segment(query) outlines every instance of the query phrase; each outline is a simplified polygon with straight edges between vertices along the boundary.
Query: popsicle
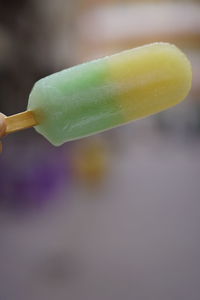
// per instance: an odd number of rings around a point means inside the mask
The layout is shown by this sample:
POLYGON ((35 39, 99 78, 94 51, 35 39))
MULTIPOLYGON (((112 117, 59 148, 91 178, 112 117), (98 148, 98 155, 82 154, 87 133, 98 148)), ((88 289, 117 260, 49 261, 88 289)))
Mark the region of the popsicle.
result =
POLYGON ((176 46, 166 43, 155 43, 126 51, 76 66, 51 75, 36 82, 30 94, 28 105, 27 112, 9 117, 7 117, 7 133, 8 133, 28 127, 36 126, 34 128, 54 145, 60 145, 68 141, 88 136, 147 116, 159 112, 179 103, 186 97, 191 87, 192 75, 191 66, 186 56, 176 46))

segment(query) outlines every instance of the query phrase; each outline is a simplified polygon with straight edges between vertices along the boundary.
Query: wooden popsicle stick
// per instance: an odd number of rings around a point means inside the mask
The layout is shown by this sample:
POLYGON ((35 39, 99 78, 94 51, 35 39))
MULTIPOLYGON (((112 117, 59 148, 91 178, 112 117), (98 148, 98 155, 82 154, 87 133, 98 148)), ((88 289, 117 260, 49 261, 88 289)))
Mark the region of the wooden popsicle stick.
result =
POLYGON ((38 123, 35 118, 34 113, 31 111, 26 111, 21 113, 6 117, 5 116, 6 128, 5 135, 18 131, 32 127, 38 125, 38 123))
MULTIPOLYGON (((31 111, 26 111, 21 113, 13 115, 8 117, 0 113, 0 118, 4 120, 0 126, 0 138, 3 137, 8 134, 13 133, 17 131, 25 129, 38 125, 38 122, 37 122, 33 112, 31 111)), ((0 140, 0 154, 2 151, 2 143, 0 140)))

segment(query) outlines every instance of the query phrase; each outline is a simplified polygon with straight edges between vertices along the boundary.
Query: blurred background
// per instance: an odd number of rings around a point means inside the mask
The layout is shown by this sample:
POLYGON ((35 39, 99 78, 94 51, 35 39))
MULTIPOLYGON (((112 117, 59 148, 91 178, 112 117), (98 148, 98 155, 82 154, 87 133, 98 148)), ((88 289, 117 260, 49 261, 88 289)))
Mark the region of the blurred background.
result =
POLYGON ((9 300, 55 300, 103 300, 131 299, 196 300, 200 298, 200 88, 200 1, 187 1, 79 0, 75 1, 63 0, 0 0, 0 111, 8 115, 26 110, 28 96, 35 81, 42 77, 85 61, 155 41, 165 41, 175 43, 189 56, 193 67, 193 86, 189 97, 181 104, 165 112, 95 136, 66 144, 58 149, 52 146, 32 129, 9 136, 4 139, 4 150, 0 159, 0 299, 9 300))

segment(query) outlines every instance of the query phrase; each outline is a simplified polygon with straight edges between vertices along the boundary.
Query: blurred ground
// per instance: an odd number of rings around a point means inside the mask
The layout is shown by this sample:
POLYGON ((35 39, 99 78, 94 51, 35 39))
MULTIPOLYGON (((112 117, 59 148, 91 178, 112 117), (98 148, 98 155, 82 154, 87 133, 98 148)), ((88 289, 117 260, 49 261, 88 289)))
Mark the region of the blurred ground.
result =
POLYGON ((110 178, 99 191, 90 192, 80 188, 74 189, 71 194, 70 201, 60 201, 60 204, 40 214, 36 217, 22 219, 1 215, 0 235, 1 239, 1 252, 0 263, 1 267, 0 298, 12 300, 35 299, 40 300, 44 299, 99 300, 130 299, 195 300, 199 299, 200 289, 199 281, 200 275, 200 243, 199 239, 200 213, 200 204, 199 200, 200 188, 199 182, 200 170, 200 142, 185 143, 173 139, 154 135, 150 140, 146 137, 137 137, 134 143, 123 151, 123 155, 113 157, 113 169, 110 178))

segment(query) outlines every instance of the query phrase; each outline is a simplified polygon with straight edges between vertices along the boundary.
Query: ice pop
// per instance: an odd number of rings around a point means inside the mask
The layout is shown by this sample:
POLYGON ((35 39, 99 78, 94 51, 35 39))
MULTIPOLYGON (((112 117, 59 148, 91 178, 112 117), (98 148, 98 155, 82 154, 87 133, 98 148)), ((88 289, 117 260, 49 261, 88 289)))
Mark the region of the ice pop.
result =
POLYGON ((32 120, 31 126, 38 125, 34 128, 50 141, 53 145, 60 145, 67 141, 73 140, 94 134, 164 110, 180 102, 186 97, 190 89, 192 76, 191 66, 187 58, 176 46, 165 43, 155 43, 149 45, 143 46, 90 62, 82 64, 54 74, 40 80, 34 85, 29 98, 28 106, 28 110, 32 120))

